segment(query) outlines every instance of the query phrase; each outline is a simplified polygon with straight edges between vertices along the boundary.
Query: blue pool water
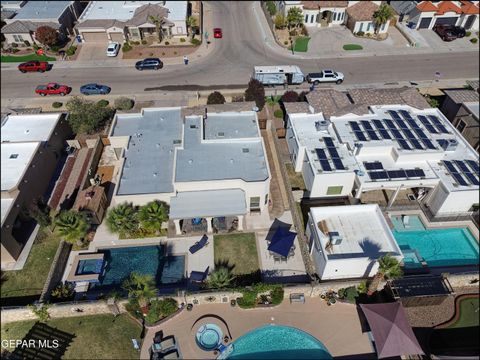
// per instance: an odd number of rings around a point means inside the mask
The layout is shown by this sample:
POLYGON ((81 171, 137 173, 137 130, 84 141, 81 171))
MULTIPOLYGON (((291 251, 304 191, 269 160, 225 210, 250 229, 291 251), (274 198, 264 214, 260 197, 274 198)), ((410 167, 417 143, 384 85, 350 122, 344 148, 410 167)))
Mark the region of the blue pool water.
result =
POLYGON ((103 261, 104 260, 98 259, 87 259, 85 260, 80 260, 76 271, 76 275, 98 274, 102 271, 103 261))
POLYGON ((178 283, 183 280, 185 272, 185 256, 164 256, 165 251, 164 246, 138 246, 136 247, 126 247, 100 250, 104 255, 105 267, 104 271, 95 287, 105 286, 114 287, 120 287, 123 281, 130 276, 133 271, 142 274, 150 274, 154 276, 157 286, 172 284, 178 283))
POLYGON ((308 333, 292 327, 275 325, 267 325, 262 327, 255 329, 237 339, 233 343, 233 351, 228 355, 227 359, 320 359, 332 359, 332 357, 324 345, 319 341, 308 333))
POLYGON ((446 228, 444 229, 412 230, 404 229, 402 230, 394 229, 393 234, 400 248, 405 256, 405 265, 408 267, 418 267, 422 257, 429 267, 439 267, 469 265, 478 265, 479 259, 479 244, 471 233, 467 228, 446 228))
POLYGON ((394 226, 395 230, 400 231, 406 231, 425 230, 425 227, 421 220, 419 216, 408 216, 408 220, 399 215, 400 216, 393 216, 392 215, 391 220, 394 226))

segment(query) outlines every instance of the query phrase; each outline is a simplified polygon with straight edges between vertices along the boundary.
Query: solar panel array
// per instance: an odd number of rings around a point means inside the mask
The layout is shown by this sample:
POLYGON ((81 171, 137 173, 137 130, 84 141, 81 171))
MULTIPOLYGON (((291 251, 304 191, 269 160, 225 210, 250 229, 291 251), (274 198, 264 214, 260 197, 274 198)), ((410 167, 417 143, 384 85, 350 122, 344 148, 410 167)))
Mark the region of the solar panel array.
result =
POLYGON ((424 178, 426 173, 421 169, 414 169, 382 170, 375 171, 368 171, 368 174, 371 180, 392 180, 405 179, 420 178, 424 178))
POLYGON ((450 161, 444 160, 443 163, 447 169, 449 173, 455 180, 459 185, 464 186, 474 185, 477 186, 480 184, 478 179, 479 175, 479 171, 477 163, 471 160, 462 161, 460 160, 456 160, 450 161), (468 182, 464 179, 467 178, 468 182))
MULTIPOLYGON (((402 110, 397 111, 391 110, 387 110, 393 120, 389 119, 385 119, 361 120, 362 129, 357 121, 348 121, 357 140, 362 142, 380 140, 395 140, 403 150, 423 150, 425 149, 434 150, 438 148, 433 144, 417 122, 408 111, 402 110), (372 126, 372 123, 375 127, 375 130, 372 126)), ((420 115, 419 119, 429 132, 437 132, 449 133, 436 116, 428 116, 439 130, 438 132, 435 128, 425 116, 420 115)))
MULTIPOLYGON (((326 149, 334 166, 336 170, 346 170, 346 169, 343 163, 331 137, 324 137, 323 139, 327 148, 326 149)), ((325 149, 320 148, 315 149, 321 166, 324 171, 331 171, 333 170, 330 164, 329 158, 325 150, 325 149)))

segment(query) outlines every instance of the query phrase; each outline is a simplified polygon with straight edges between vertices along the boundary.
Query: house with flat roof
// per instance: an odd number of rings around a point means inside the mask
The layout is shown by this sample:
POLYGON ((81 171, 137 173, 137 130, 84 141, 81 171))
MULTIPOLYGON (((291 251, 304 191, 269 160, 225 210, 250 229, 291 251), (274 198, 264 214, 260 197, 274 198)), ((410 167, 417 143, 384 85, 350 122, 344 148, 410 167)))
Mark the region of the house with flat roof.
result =
POLYGON ((186 20, 188 16, 187 11, 188 10, 187 1, 91 1, 87 6, 80 17, 76 26, 76 31, 81 37, 84 42, 93 43, 102 43, 110 41, 114 41, 122 43, 128 40, 144 40, 150 37, 159 38, 156 34, 156 26, 151 17, 157 17, 162 20, 162 24, 161 29, 163 37, 182 36, 187 36, 187 30, 186 20))
POLYGON ((430 210, 433 215, 440 216, 470 212, 478 202, 479 179, 478 166, 478 154, 459 133, 437 108, 418 109, 408 105, 374 105, 364 108, 352 105, 350 112, 344 114, 345 108, 337 115, 327 103, 326 110, 331 116, 324 116, 321 104, 317 104, 317 112, 287 113, 286 137, 293 164, 296 172, 302 172, 309 198, 355 197, 363 202, 373 192, 390 193, 386 207, 393 206, 399 193, 409 190, 413 191, 413 199, 430 210))
POLYGON ((366 205, 316 207, 310 208, 306 230, 306 235, 310 242, 310 252, 315 264, 318 276, 323 280, 354 278, 365 278, 373 276, 378 270, 377 259, 387 254, 391 255, 401 261, 403 257, 402 253, 378 205, 374 204, 366 205))
POLYGON ((116 114, 109 135, 110 142, 122 159, 122 166, 114 193, 113 202, 117 204, 127 201, 137 205, 142 205, 154 199, 164 201, 170 205, 170 218, 174 221, 177 233, 181 234, 189 224, 198 225, 205 228, 206 233, 214 230, 212 225, 225 222, 225 217, 236 217, 239 229, 243 228, 244 215, 251 212, 262 212, 268 209, 270 174, 264 145, 259 129, 255 111, 241 111, 207 112, 205 108, 198 114, 182 115, 182 107, 143 109, 140 114, 116 114))
POLYGON ((25 46, 25 40, 32 44, 36 42, 35 33, 38 27, 44 26, 48 26, 58 30, 60 39, 64 39, 68 36, 74 34, 73 31, 74 24, 81 13, 83 6, 80 1, 29 1, 21 7, 15 10, 15 14, 4 20, 6 24, 2 29, 2 34, 4 34, 8 44, 16 43, 21 46, 25 46))
POLYGON ((13 265, 20 255, 35 225, 30 218, 26 215, 26 211, 36 198, 48 196, 48 192, 52 187, 52 178, 66 144, 65 139, 71 135, 71 130, 65 119, 65 114, 59 113, 55 114, 15 115, 8 115, 2 123, 1 132, 1 237, 1 265, 3 269, 13 265))

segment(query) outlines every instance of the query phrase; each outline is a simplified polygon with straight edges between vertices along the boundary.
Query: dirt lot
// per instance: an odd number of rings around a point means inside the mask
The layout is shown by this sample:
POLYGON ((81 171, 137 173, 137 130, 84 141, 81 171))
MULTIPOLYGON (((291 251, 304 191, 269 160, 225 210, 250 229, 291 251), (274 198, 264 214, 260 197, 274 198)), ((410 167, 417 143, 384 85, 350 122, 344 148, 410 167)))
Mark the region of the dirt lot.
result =
POLYGON ((156 57, 161 58, 176 57, 181 56, 188 55, 194 52, 198 48, 195 46, 173 46, 153 47, 138 45, 139 46, 134 46, 132 50, 127 52, 123 53, 123 59, 141 59, 147 57, 156 57))

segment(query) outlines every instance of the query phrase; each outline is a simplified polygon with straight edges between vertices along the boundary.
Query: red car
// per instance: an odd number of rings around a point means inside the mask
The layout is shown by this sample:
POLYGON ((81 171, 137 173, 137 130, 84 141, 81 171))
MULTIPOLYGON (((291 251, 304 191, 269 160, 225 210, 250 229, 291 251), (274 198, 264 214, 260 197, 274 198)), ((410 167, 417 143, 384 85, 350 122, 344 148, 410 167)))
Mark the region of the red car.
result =
POLYGON ((214 37, 215 38, 222 38, 223 34, 222 36, 222 29, 220 28, 215 28, 213 29, 214 37))
POLYGON ((42 96, 51 95, 58 95, 65 96, 65 95, 70 93, 72 89, 71 87, 65 85, 61 85, 57 83, 49 83, 46 85, 40 85, 36 87, 35 92, 36 93, 42 96))
POLYGON ((44 72, 48 70, 50 66, 48 62, 42 61, 27 61, 29 62, 22 63, 18 66, 18 70, 23 73, 30 72, 44 72))

